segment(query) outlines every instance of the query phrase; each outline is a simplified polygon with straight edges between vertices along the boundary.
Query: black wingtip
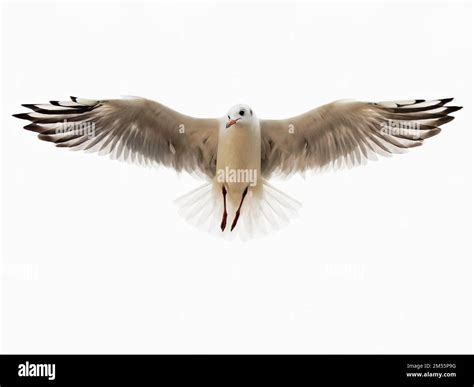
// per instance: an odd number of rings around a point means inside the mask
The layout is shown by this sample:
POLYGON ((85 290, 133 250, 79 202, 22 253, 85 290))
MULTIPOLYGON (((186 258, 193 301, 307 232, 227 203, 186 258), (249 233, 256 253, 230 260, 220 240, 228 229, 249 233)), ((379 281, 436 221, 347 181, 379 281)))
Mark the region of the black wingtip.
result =
POLYGON ((22 127, 26 130, 32 131, 35 132, 39 132, 41 131, 41 127, 38 125, 34 123, 32 123, 22 127))
POLYGON ((440 133, 443 130, 440 128, 436 128, 436 129, 425 132, 422 138, 424 140, 432 137, 440 133))
POLYGON ((27 114, 29 113, 20 113, 18 114, 13 114, 12 116, 16 118, 28 120, 31 120, 31 117, 27 114))
POLYGON ((435 124, 438 126, 444 125, 445 124, 453 120, 454 120, 455 117, 453 116, 448 116, 450 115, 446 116, 445 116, 437 120, 435 124))
POLYGON ((448 98, 440 99, 440 101, 444 104, 448 103, 452 101, 453 101, 454 98, 450 97, 452 98, 448 98))
POLYGON ((77 97, 71 96, 70 97, 70 98, 72 101, 77 103, 77 97))
POLYGON ((48 142, 55 142, 53 137, 46 135, 42 134, 38 134, 37 138, 38 137, 41 140, 48 142))

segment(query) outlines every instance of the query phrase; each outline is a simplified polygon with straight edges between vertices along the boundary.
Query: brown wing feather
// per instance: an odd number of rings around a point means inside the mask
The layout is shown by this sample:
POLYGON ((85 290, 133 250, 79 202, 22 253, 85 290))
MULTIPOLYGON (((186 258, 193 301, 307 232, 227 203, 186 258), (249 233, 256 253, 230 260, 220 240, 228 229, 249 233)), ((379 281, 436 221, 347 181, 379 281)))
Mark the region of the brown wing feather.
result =
POLYGON ((217 119, 203 119, 186 116, 153 101, 141 98, 97 101, 71 97, 71 101, 62 102, 52 101, 48 104, 23 104, 34 112, 17 114, 14 116, 33 122, 24 128, 36 132, 41 140, 52 142, 61 147, 109 154, 113 158, 146 164, 160 164, 174 168, 178 171, 200 172, 210 177, 214 177, 215 171, 219 123, 217 119))
POLYGON ((261 120, 262 146, 262 173, 266 178, 275 173, 288 174, 314 169, 359 165, 379 155, 389 155, 393 153, 402 153, 412 147, 420 146, 425 139, 440 133, 440 126, 454 119, 449 114, 462 108, 455 106, 445 106, 453 99, 441 99, 432 101, 418 100, 373 103, 338 101, 317 108, 299 116, 282 120, 261 120))

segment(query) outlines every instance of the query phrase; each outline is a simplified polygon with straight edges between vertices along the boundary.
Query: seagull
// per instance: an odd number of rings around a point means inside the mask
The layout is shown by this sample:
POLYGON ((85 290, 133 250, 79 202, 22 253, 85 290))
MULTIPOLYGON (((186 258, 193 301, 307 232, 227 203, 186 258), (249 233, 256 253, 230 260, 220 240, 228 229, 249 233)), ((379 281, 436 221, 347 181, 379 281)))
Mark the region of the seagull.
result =
POLYGON ((129 161, 145 165, 162 165, 197 175, 205 179, 206 183, 176 200, 181 213, 194 224, 222 234, 229 234, 242 227, 242 234, 251 236, 261 231, 266 232, 288 222, 299 209, 300 203, 268 183, 272 176, 287 176, 312 170, 318 171, 334 168, 352 167, 381 156, 389 156, 423 144, 424 140, 440 133, 440 127, 453 119, 449 114, 462 108, 448 105, 453 99, 449 98, 427 101, 422 99, 382 102, 337 101, 318 107, 303 114, 285 119, 260 119, 250 107, 244 104, 235 105, 221 118, 197 118, 182 114, 154 101, 137 97, 120 99, 98 100, 70 97, 70 101, 51 101, 47 104, 27 104, 21 105, 32 111, 13 115, 18 118, 31 121, 23 128, 38 133, 38 139, 54 143, 59 147, 110 155, 114 159, 129 161))

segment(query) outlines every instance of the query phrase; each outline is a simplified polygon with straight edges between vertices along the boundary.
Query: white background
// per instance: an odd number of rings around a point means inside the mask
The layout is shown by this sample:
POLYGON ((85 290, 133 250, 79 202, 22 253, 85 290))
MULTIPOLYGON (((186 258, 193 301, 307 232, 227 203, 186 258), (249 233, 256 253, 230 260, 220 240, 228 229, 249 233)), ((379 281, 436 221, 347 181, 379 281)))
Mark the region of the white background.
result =
POLYGON ((2 350, 8 353, 156 353, 271 352, 352 353, 466 353, 471 351, 471 195, 472 69, 471 6, 466 4, 375 4, 239 5, 111 4, 4 5, 2 23, 2 119, 3 203, 2 350), (260 117, 277 118, 296 114, 336 99, 350 98, 373 101, 394 99, 455 97, 454 103, 465 106, 442 133, 411 152, 351 170, 272 182, 304 204, 300 217, 287 228, 264 238, 246 242, 221 240, 190 228, 177 214, 172 199, 202 183, 193 178, 166 170, 145 169, 92 155, 62 150, 40 141, 10 114, 24 111, 19 104, 67 98, 70 94, 93 99, 137 95, 157 100, 180 111, 197 116, 221 116, 235 102, 247 102, 260 117))

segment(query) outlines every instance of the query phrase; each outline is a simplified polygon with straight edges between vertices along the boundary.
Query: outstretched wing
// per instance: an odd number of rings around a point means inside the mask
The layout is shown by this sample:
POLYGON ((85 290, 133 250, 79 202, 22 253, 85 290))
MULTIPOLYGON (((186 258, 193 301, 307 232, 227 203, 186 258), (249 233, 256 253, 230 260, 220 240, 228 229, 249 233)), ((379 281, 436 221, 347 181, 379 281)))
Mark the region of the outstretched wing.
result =
POLYGON ((13 116, 33 122, 24 128, 39 133, 38 137, 42 140, 55 143, 59 147, 85 150, 104 154, 110 154, 112 158, 147 164, 160 164, 174 168, 178 171, 201 172, 210 177, 214 176, 215 171, 219 123, 218 119, 203 119, 186 116, 151 100, 139 98, 95 101, 71 97, 71 101, 64 102, 52 101, 48 104, 23 104, 34 112, 17 114, 13 116))
POLYGON ((418 100, 370 103, 351 101, 337 101, 320 107, 298 116, 282 120, 261 120, 262 154, 262 174, 267 177, 274 173, 290 174, 296 172, 303 172, 310 169, 322 169, 331 167, 352 166, 362 164, 368 159, 376 159, 376 155, 387 155, 404 152, 409 148, 421 145, 425 139, 440 133, 440 126, 454 119, 449 114, 462 108, 454 106, 446 106, 453 98, 429 101, 418 100))

